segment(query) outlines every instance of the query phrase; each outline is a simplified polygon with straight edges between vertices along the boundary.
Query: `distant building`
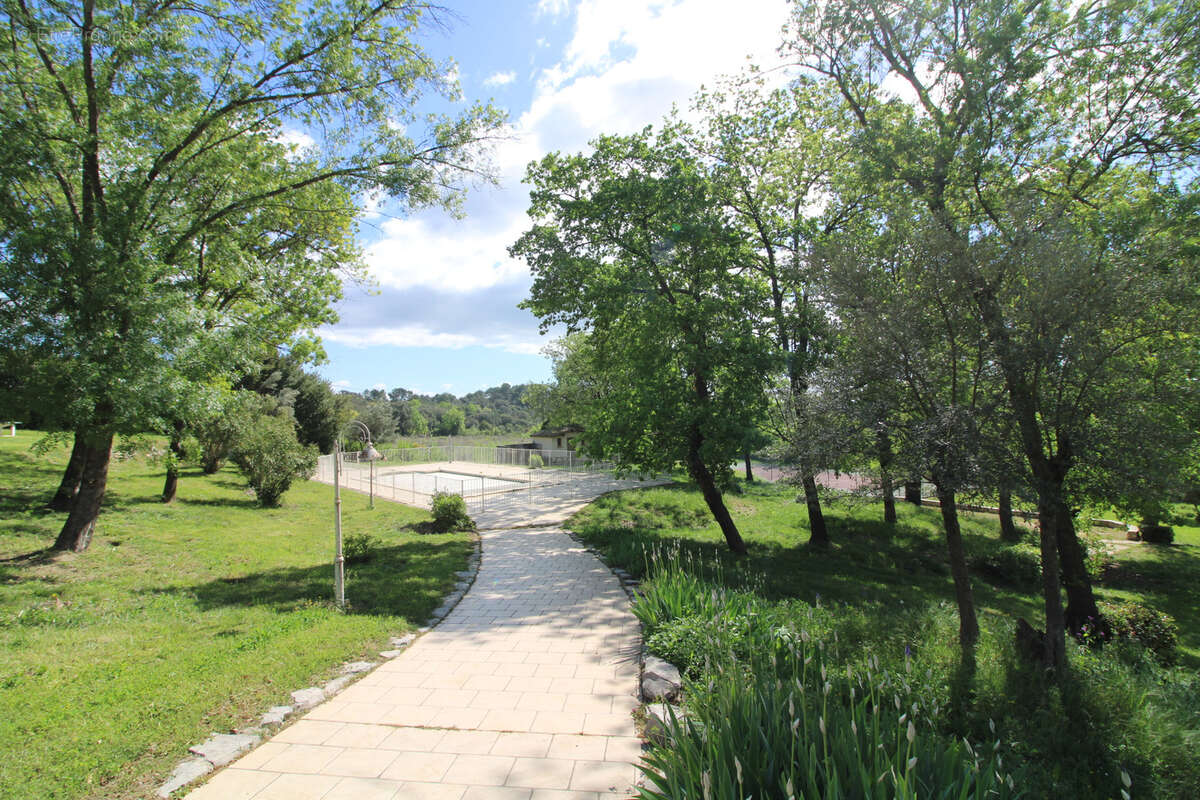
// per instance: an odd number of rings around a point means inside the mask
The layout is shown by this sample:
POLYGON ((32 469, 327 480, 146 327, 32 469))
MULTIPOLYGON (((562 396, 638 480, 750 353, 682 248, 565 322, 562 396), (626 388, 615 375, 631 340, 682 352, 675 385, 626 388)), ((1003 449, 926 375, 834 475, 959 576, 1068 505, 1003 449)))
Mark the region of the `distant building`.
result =
POLYGON ((581 426, 569 425, 559 428, 549 428, 538 431, 531 435, 533 443, 541 450, 574 450, 574 442, 583 431, 581 426))

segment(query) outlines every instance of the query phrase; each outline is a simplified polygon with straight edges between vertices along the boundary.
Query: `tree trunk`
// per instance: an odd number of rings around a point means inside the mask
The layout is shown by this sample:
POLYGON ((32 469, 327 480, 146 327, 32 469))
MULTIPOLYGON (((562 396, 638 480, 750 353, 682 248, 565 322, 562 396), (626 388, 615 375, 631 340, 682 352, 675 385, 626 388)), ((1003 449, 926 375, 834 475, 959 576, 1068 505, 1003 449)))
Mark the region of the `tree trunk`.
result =
POLYGON ((965 658, 973 656, 973 649, 979 638, 979 629, 957 512, 955 492, 945 491, 938 486, 937 492, 948 550, 951 573, 954 581, 956 600, 960 621, 960 645, 965 658))
POLYGON ((1021 536, 1015 525, 1013 514, 1011 490, 1006 486, 999 489, 998 495, 998 505, 1001 539, 1008 542, 1018 542, 1021 536))
POLYGON ((700 488, 705 501, 721 529, 731 551, 741 554, 747 553, 747 548, 724 502, 720 491, 711 472, 700 455, 704 437, 694 425, 689 434, 686 460, 690 475, 700 488))
POLYGON ((802 477, 802 483, 808 512, 811 535, 808 544, 823 547, 830 546, 830 540, 822 511, 817 487, 814 475, 807 474, 802 477))
POLYGON ((167 460, 166 474, 162 496, 162 503, 170 503, 175 499, 177 491, 179 475, 179 465, 183 455, 182 443, 184 428, 183 422, 177 420, 174 424, 173 432, 169 444, 170 455, 167 460))
POLYGON ((1039 501, 1039 544, 1042 563, 1043 595, 1046 618, 1046 630, 1043 643, 1043 664, 1048 669, 1060 670, 1066 664, 1065 647, 1065 626, 1059 578, 1059 563, 1055 531, 1054 514, 1039 501))
POLYGON ((754 483, 754 476, 752 470, 751 455, 748 449, 744 455, 745 479, 747 483, 754 483))
POLYGON ((885 468, 881 472, 881 490, 884 508, 884 519, 885 523, 894 525, 897 521, 896 502, 895 504, 894 490, 889 473, 885 468))
POLYGON ((79 489, 82 475, 85 457, 85 449, 83 444, 84 434, 78 431, 75 434, 70 458, 55 495, 48 504, 48 508, 57 511, 68 511, 79 489))
MULTIPOLYGON (((1054 515, 1053 528, 1062 576, 1063 587, 1066 591, 1067 603, 1064 614, 1064 623, 1067 631, 1077 636, 1087 628, 1096 631, 1105 639, 1110 631, 1099 611, 1086 566, 1085 553, 1074 528, 1074 515, 1064 502, 1060 502, 1051 507, 1054 515)), ((1061 485, 1059 491, 1061 498, 1061 485)))
POLYGON ((909 480, 904 483, 905 502, 921 507, 922 493, 921 480, 909 480))
POLYGON ((877 433, 877 450, 880 467, 880 487, 884 508, 884 521, 888 524, 895 524, 897 520, 893 485, 890 470, 890 466, 894 458, 889 436, 886 428, 881 428, 877 433))
POLYGON ((222 465, 223 457, 223 453, 221 449, 216 448, 209 446, 204 446, 201 458, 201 466, 203 474, 208 475, 212 475, 219 471, 222 465))
POLYGON ((106 491, 107 474, 111 457, 113 434, 109 431, 86 439, 84 445, 85 455, 79 490, 74 499, 67 519, 54 545, 54 549, 84 552, 90 544, 103 499, 106 491))

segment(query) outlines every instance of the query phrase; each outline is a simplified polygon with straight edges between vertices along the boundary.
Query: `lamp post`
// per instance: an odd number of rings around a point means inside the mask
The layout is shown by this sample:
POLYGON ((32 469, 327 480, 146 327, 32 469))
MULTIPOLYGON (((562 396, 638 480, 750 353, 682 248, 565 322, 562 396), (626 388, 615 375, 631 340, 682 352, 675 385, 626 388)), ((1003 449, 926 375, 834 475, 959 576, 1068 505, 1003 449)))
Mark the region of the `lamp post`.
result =
MULTIPOLYGON (((339 608, 345 608, 345 583, 343 541, 341 519, 340 475, 342 458, 341 435, 335 438, 334 457, 335 521, 335 557, 334 562, 335 600, 339 608)), ((374 508, 373 498, 374 462, 380 455, 373 445, 369 428, 359 420, 352 420, 346 427, 354 426, 356 432, 367 443, 364 451, 370 466, 370 497, 369 508, 374 508)))

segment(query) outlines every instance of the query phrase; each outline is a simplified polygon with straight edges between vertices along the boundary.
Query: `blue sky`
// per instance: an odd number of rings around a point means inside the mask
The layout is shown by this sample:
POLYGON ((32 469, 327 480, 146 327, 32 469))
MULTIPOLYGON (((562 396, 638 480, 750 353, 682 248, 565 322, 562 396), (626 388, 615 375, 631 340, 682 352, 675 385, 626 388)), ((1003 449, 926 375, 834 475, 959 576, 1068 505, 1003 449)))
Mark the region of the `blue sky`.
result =
POLYGON ((350 285, 339 308, 340 322, 320 330, 329 359, 318 371, 339 389, 406 388, 429 394, 447 391, 459 395, 498 384, 549 380, 550 364, 540 352, 550 339, 539 334, 536 317, 516 307, 532 283, 526 265, 509 258, 506 249, 526 227, 527 188, 520 183, 527 163, 551 151, 579 152, 600 133, 626 133, 660 121, 675 103, 683 109, 700 86, 743 69, 748 57, 761 66, 773 64, 787 10, 786 0, 664 0, 657 2, 626 0, 475 0, 449 3, 454 16, 449 31, 429 33, 423 44, 435 56, 454 58, 466 100, 491 99, 510 114, 510 130, 493 152, 501 186, 474 190, 467 199, 465 219, 457 220, 440 211, 421 211, 400 218, 371 209, 364 211, 359 239, 376 286, 369 291, 350 285))

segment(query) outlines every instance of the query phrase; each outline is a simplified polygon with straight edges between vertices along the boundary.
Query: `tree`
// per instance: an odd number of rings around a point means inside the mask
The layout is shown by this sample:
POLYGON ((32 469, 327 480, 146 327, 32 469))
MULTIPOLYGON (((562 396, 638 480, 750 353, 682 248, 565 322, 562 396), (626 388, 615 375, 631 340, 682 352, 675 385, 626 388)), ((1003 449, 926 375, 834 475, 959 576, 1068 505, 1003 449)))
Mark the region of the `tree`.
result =
POLYGON ((634 136, 598 138, 590 155, 551 154, 528 168, 533 226, 509 251, 529 263, 535 279, 526 306, 541 318, 543 328, 558 323, 589 333, 587 348, 579 352, 596 390, 583 407, 587 451, 634 469, 662 470, 684 463, 733 551, 747 549, 723 500, 721 488, 731 477, 729 463, 741 453, 745 431, 763 409, 765 377, 775 368, 774 351, 756 324, 762 285, 738 271, 746 256, 741 238, 725 219, 710 176, 672 129, 665 129, 656 137, 648 129, 634 136))
POLYGON ((819 84, 803 82, 767 91, 761 76, 753 73, 718 90, 699 94, 694 107, 705 115, 701 133, 687 132, 701 156, 713 161, 721 200, 739 225, 752 254, 745 266, 766 285, 760 318, 769 325, 786 372, 786 394, 775 393, 785 407, 774 419, 787 421, 791 429, 779 433, 790 443, 784 450, 798 471, 809 515, 812 544, 827 545, 829 540, 814 474, 827 466, 828 453, 820 448, 806 448, 804 444, 821 438, 810 415, 809 378, 831 351, 824 309, 812 291, 814 283, 810 259, 813 246, 855 214, 859 202, 852 191, 834 192, 841 158, 846 150, 845 125, 827 91, 819 84))
POLYGON ((1147 216, 1118 222, 1106 212, 1131 187, 1136 198, 1159 194, 1195 164, 1200 134, 1197 46, 1200 5, 1048 2, 1020 8, 999 0, 959 3, 840 0, 830 3, 796 2, 787 47, 801 65, 834 86, 858 127, 857 150, 871 175, 898 182, 923 204, 943 231, 956 270, 1005 382, 1008 409, 1018 430, 1029 481, 1037 494, 1041 527, 1046 617, 1045 662, 1053 667, 1065 664, 1064 630, 1078 630, 1099 615, 1075 532, 1068 480, 1073 470, 1095 458, 1087 433, 1091 418, 1115 414, 1104 398, 1131 351, 1193 327, 1181 309, 1195 307, 1193 265, 1138 259, 1128 246, 1160 226, 1147 216), (1156 310, 1154 319, 1132 314, 1115 320, 1111 310, 1132 298, 1156 310), (1060 561, 1068 602, 1064 612, 1058 579, 1060 561))
POLYGON ((966 663, 972 663, 979 630, 957 509, 957 493, 978 485, 980 443, 985 422, 994 409, 1001 385, 995 366, 991 364, 982 325, 970 311, 970 301, 959 296, 966 290, 954 277, 953 257, 947 255, 942 230, 925 214, 896 203, 874 226, 862 225, 824 247, 825 286, 837 308, 844 349, 838 369, 852 385, 830 393, 845 398, 856 384, 865 387, 865 409, 881 408, 870 386, 887 386, 896 392, 882 419, 863 421, 872 429, 885 431, 889 450, 895 450, 912 473, 925 474, 936 487, 960 620, 960 642, 966 663))
POLYGON ((465 415, 462 409, 453 406, 449 406, 443 410, 438 419, 437 427, 435 432, 437 435, 448 436, 460 435, 465 430, 465 415))
POLYGON ((234 460, 254 491, 260 504, 267 507, 278 506, 282 497, 296 478, 309 478, 316 468, 318 452, 313 445, 303 445, 297 440, 294 421, 286 413, 281 415, 262 414, 253 419, 241 432, 233 453, 234 460))
POLYGON ((424 117, 414 103, 427 90, 458 99, 448 66, 426 57, 416 38, 439 15, 424 4, 399 0, 358 3, 322 0, 311 5, 83 3, 73 11, 60 4, 4 3, 6 45, 0 52, 0 98, 0 348, 23 354, 30 366, 24 377, 32 395, 56 398, 53 424, 76 431, 85 451, 80 487, 55 547, 86 549, 104 496, 113 433, 170 427, 173 400, 188 394, 192 385, 225 375, 303 330, 330 320, 341 274, 356 269, 350 233, 360 194, 380 189, 409 207, 440 203, 455 208, 463 181, 480 176, 479 143, 501 119, 491 107, 472 107, 453 118, 424 117), (321 138, 310 148, 286 143, 297 136, 321 138))

